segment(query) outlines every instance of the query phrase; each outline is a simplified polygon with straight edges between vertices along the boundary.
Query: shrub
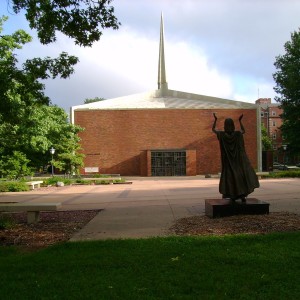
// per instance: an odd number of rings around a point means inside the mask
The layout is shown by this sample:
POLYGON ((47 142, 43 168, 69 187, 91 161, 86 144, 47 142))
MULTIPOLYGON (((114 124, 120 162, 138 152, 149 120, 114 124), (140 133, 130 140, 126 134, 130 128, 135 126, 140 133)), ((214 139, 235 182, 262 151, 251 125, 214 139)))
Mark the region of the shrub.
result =
POLYGON ((20 181, 8 181, 6 182, 0 182, 0 192, 14 192, 27 191, 29 190, 29 186, 24 182, 20 181))
POLYGON ((76 179, 75 182, 76 183, 78 184, 89 185, 91 184, 91 181, 87 180, 80 179, 76 179))
POLYGON ((70 179, 65 178, 61 177, 53 177, 49 178, 43 181, 47 185, 56 185, 57 182, 62 182, 66 185, 70 185, 73 181, 70 179))
POLYGON ((7 229, 13 227, 15 224, 15 222, 11 216, 6 214, 0 214, 0 230, 7 229))
POLYGON ((108 184, 112 181, 106 180, 100 180, 98 181, 99 180, 95 181, 95 185, 99 185, 104 184, 102 185, 108 184))
POLYGON ((95 174, 91 177, 96 178, 106 178, 111 177, 109 175, 99 174, 95 174))
POLYGON ((271 172, 271 173, 267 175, 264 175, 261 177, 266 178, 300 178, 300 171, 296 170, 290 170, 292 171, 287 171, 271 172))

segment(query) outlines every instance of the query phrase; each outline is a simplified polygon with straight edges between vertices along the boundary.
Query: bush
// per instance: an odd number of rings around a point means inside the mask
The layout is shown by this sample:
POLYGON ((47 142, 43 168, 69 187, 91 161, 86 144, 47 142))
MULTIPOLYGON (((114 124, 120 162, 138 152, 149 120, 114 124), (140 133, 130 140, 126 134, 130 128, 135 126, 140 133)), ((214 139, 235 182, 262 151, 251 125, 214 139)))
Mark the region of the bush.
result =
POLYGON ((0 230, 7 229, 13 227, 15 224, 15 222, 12 218, 12 217, 6 214, 0 214, 0 230))
POLYGON ((65 178, 61 177, 53 177, 49 178, 45 180, 44 179, 44 184, 47 185, 56 185, 58 181, 59 182, 63 182, 65 184, 63 185, 68 185, 72 184, 73 181, 70 179, 65 178))
POLYGON ((95 181, 95 184, 98 185, 104 184, 108 184, 112 181, 106 180, 100 180, 98 181, 99 180, 95 181))
POLYGON ((99 174, 95 174, 91 177, 96 178, 106 178, 111 177, 109 175, 99 174))
POLYGON ((24 182, 16 181, 8 181, 6 182, 0 182, 0 192, 14 192, 27 191, 29 190, 29 186, 24 182))
POLYGON ((76 178, 75 183, 85 185, 90 185, 92 182, 89 180, 77 179, 76 178))
POLYGON ((261 177, 266 178, 300 178, 300 171, 296 170, 292 170, 290 171, 285 171, 271 172, 271 173, 267 175, 264 175, 261 177))

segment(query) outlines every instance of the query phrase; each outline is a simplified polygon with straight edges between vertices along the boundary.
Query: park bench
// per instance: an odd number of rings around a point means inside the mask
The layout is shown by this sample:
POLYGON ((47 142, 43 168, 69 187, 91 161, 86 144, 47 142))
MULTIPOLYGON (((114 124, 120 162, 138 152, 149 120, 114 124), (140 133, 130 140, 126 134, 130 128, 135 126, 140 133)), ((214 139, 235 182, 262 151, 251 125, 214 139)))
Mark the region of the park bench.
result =
POLYGON ((33 190, 36 188, 40 188, 40 184, 44 183, 42 182, 44 181, 30 181, 25 183, 27 184, 25 185, 29 185, 30 189, 33 190))
POLYGON ((32 223, 37 223, 39 220, 39 215, 40 211, 56 211, 61 207, 61 203, 3 203, 5 204, 0 203, 0 212, 27 212, 27 223, 31 224, 32 223))

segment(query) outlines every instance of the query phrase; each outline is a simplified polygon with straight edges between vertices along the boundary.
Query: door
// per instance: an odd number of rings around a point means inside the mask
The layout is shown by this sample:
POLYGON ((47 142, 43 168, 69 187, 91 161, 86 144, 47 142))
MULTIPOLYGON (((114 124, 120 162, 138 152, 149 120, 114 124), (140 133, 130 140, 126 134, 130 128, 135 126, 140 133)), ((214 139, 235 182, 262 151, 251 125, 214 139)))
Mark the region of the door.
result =
POLYGON ((186 150, 151 150, 151 176, 186 176, 186 150))

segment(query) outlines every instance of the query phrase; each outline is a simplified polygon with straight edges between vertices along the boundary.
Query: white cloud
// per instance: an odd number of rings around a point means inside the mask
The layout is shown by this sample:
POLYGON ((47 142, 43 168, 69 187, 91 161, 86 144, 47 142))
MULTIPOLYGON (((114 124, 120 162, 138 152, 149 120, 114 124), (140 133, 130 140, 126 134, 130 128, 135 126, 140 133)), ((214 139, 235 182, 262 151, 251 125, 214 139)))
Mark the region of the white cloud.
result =
MULTIPOLYGON (((159 40, 148 39, 127 29, 118 32, 118 34, 108 34, 101 42, 96 44, 90 49, 82 49, 79 53, 81 57, 81 63, 93 64, 93 68, 92 72, 100 71, 104 73, 112 69, 116 77, 124 78, 132 84, 132 90, 136 84, 137 90, 132 92, 140 92, 142 87, 145 90, 151 90, 157 88, 159 40)), ((186 43, 182 42, 169 42, 165 41, 165 54, 167 79, 170 89, 199 93, 221 97, 228 97, 232 95, 232 84, 230 79, 227 75, 223 74, 214 67, 210 67, 201 49, 194 49, 186 43)))
POLYGON ((233 91, 231 79, 226 74, 222 74, 216 67, 209 66, 208 61, 201 49, 195 49, 183 41, 179 43, 167 43, 166 48, 166 54, 167 76, 169 83, 169 88, 194 93, 214 96, 218 97, 227 98, 231 96, 233 91))
POLYGON ((92 64, 94 69, 97 69, 102 72, 108 72, 112 71, 118 77, 125 78, 138 86, 144 86, 153 89, 155 88, 156 80, 154 73, 157 72, 158 50, 158 42, 139 35, 125 28, 123 28, 114 34, 112 33, 107 34, 100 42, 95 44, 91 49, 79 49, 80 60, 85 63, 92 64))
MULTIPOLYGON (((48 80, 46 91, 53 102, 67 109, 71 106, 81 104, 85 98, 98 97, 112 98, 155 89, 157 88, 157 72, 158 62, 160 14, 163 10, 165 22, 165 53, 169 88, 173 89, 219 97, 252 102, 259 97, 274 97, 272 74, 274 70, 275 56, 284 53, 283 45, 290 37, 291 32, 298 29, 300 2, 296 0, 285 2, 277 0, 256 0, 250 1, 228 0, 189 0, 185 1, 173 0, 150 1, 146 0, 130 0, 126 1, 116 1, 111 4, 115 7, 115 12, 122 25, 118 31, 105 30, 100 42, 94 44, 92 48, 80 48, 74 45, 72 40, 60 35, 56 43, 42 47, 37 41, 18 51, 23 57, 50 56, 56 57, 62 50, 79 57, 80 62, 76 67, 76 73, 67 80, 48 80)), ((11 16, 10 23, 11 30, 17 27, 24 27, 24 15, 11 16)), ((6 15, 5 6, 0 6, 2 13, 6 15)))

